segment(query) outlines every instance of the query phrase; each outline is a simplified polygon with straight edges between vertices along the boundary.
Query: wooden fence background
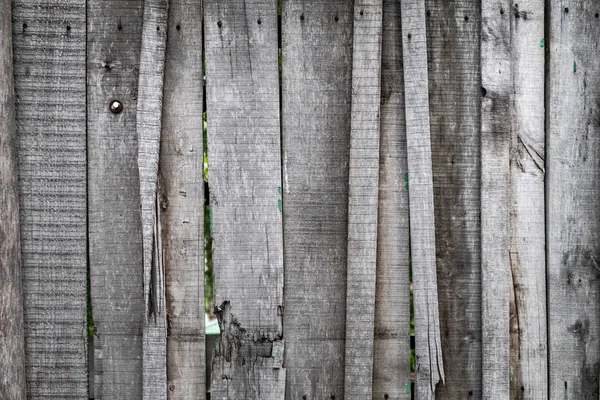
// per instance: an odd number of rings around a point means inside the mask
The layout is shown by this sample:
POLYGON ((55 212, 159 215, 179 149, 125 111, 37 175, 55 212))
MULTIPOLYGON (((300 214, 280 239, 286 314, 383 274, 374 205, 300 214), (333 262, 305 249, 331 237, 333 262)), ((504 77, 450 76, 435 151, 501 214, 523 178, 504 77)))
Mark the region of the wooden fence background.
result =
POLYGON ((328 0, 109 0, 0 0, 0 399, 205 399, 205 257, 212 257, 215 312, 222 330, 212 360, 211 399, 220 399, 501 399, 598 399, 600 366, 600 3, 594 0, 328 0), (207 117, 208 185, 204 184, 203 112, 207 117), (411 303, 414 307, 415 371, 411 377, 411 303), (205 233, 213 242, 205 255, 205 233))

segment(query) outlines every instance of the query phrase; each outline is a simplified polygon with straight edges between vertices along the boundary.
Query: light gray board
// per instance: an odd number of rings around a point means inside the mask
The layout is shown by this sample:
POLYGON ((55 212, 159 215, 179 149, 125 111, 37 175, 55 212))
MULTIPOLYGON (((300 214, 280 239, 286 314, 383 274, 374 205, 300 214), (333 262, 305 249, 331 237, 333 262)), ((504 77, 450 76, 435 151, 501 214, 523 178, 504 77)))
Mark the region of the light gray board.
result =
POLYGON ((410 351, 409 232, 406 136, 400 2, 393 0, 383 0, 383 22, 381 68, 381 124, 379 174, 379 197, 377 251, 377 281, 375 305, 375 320, 373 366, 373 399, 383 399, 386 394, 390 400, 410 400, 410 351))
POLYGON ((165 273, 167 324, 167 397, 172 400, 181 399, 196 399, 201 400, 205 399, 204 314, 204 238, 203 233, 204 193, 203 170, 203 124, 202 113, 203 103, 202 62, 202 1, 171 0, 169 7, 168 34, 165 65, 161 144, 159 172, 159 204, 161 212, 162 245, 165 273))
POLYGON ((594 16, 599 12, 597 1, 553 1, 549 3, 549 37, 546 42, 550 46, 547 75, 546 98, 547 165, 546 200, 549 333, 549 398, 598 398, 598 386, 600 355, 600 303, 599 299, 600 255, 600 169, 598 163, 600 156, 600 59, 598 55, 600 31, 600 20, 594 16))
POLYGON ((168 0, 145 0, 143 6, 142 35, 138 84, 136 126, 138 155, 137 160, 139 176, 143 253, 145 318, 142 339, 142 350, 143 399, 166 399, 167 394, 166 379, 166 322, 164 288, 164 274, 161 249, 161 240, 157 223, 157 197, 158 171, 162 117, 163 84, 168 14, 168 0))
POLYGON ((13 76, 11 1, 5 0, 0 3, 0 205, 0 344, 0 399, 24 400, 26 396, 25 362, 22 287, 21 255, 19 213, 19 187, 17 159, 18 155, 15 116, 15 104, 13 76))
POLYGON ((94 399, 125 399, 142 398, 142 330, 144 314, 142 254, 139 184, 137 164, 136 105, 142 18, 142 1, 90 0, 88 4, 87 62, 88 150, 89 261, 92 311, 96 334, 94 338, 94 380, 94 399), (109 108, 111 100, 119 100, 123 105, 123 111, 118 114, 111 113, 109 108))
POLYGON ((81 0, 32 2, 18 0, 13 3, 13 39, 17 129, 19 145, 19 164, 21 199, 20 204, 26 363, 28 398, 52 397, 67 398, 81 398, 87 396, 86 275, 87 242, 86 235, 86 147, 85 55, 86 17, 85 2, 81 0))
POLYGON ((482 399, 509 399, 510 311, 509 301, 511 292, 510 279, 509 238, 509 175, 510 171, 509 162, 511 135, 512 66, 511 61, 511 17, 512 13, 508 12, 512 4, 507 0, 484 0, 482 4, 481 65, 482 92, 481 99, 481 261, 482 305, 482 399))
POLYGON ((282 339, 283 269, 283 248, 281 203, 281 163, 277 29, 277 11, 275 2, 267 0, 205 1, 205 41, 209 176, 213 244, 214 300, 221 327, 221 337, 213 363, 211 396, 215 398, 282 399, 285 380, 285 370, 274 365, 275 359, 270 357, 274 343, 282 339), (259 354, 262 362, 253 364, 259 354))
POLYGON ((347 282, 345 369, 345 400, 372 398, 373 360, 377 247, 379 155, 380 117, 381 58, 382 16, 382 0, 357 0, 354 5, 351 118, 349 180, 347 282))
POLYGON ((510 181, 510 246, 510 256, 512 284, 510 288, 511 300, 511 329, 510 396, 515 399, 543 399, 548 397, 546 285, 544 166, 545 137, 544 120, 544 71, 545 43, 544 36, 545 4, 544 0, 528 0, 515 3, 508 2, 505 8, 513 11, 504 13, 511 18, 512 86, 513 95, 512 110, 512 139, 510 181))
POLYGON ((301 400, 305 394, 307 399, 342 398, 344 389, 344 369, 348 189, 348 171, 350 135, 353 4, 352 0, 337 0, 325 2, 314 0, 301 2, 284 0, 283 4, 282 23, 282 48, 283 66, 282 89, 283 199, 285 250, 285 302, 284 321, 286 345, 285 365, 287 370, 286 399, 301 400))
POLYGON ((409 185, 409 204, 412 272, 414 287, 415 358, 415 398, 419 400, 435 399, 436 384, 444 381, 444 373, 440 335, 436 270, 436 237, 434 214, 434 199, 428 92, 427 44, 424 0, 405 0, 401 5, 406 117, 408 181, 409 185))
POLYGON ((460 0, 449 2, 426 0, 427 40, 429 67, 430 119, 434 183, 438 284, 440 321, 444 354, 444 365, 452 366, 446 370, 445 384, 437 392, 438 399, 480 398, 482 394, 481 297, 480 214, 480 115, 481 77, 480 66, 481 0, 460 0))

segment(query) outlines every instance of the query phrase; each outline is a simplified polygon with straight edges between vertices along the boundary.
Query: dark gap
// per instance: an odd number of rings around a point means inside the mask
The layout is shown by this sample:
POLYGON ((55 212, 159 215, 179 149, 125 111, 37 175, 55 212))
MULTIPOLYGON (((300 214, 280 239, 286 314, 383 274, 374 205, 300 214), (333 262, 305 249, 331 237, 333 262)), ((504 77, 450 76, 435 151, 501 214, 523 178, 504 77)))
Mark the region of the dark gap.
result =
POLYGON ((178 24, 177 26, 176 24, 176 30, 178 30, 178 32, 181 28, 182 27, 178 24))
POLYGON ((219 28, 222 26, 222 22, 220 21, 219 22, 218 20, 217 25, 219 28))
POLYGON ((261 20, 260 17, 257 21, 257 24, 260 25, 261 24, 261 20))
POLYGON ((27 23, 23 23, 22 26, 23 31, 24 31, 26 30, 28 26, 27 23))
POLYGON ((66 28, 67 31, 70 31, 71 30, 71 26, 69 25, 67 25, 66 28))
POLYGON ((337 23, 339 20, 339 19, 338 15, 335 15, 334 19, 337 23))
POLYGON ((410 32, 407 36, 409 39, 413 36, 411 34, 410 32))
POLYGON ((595 18, 599 18, 599 13, 596 13, 595 16, 595 18))
POLYGON ((567 7, 565 7, 564 10, 565 13, 568 13, 569 12, 569 8, 567 7))
POLYGON ((469 18, 468 16, 464 16, 464 20, 468 22, 469 18))
POLYGON ((158 25, 156 29, 158 31, 160 31, 160 27, 158 25))

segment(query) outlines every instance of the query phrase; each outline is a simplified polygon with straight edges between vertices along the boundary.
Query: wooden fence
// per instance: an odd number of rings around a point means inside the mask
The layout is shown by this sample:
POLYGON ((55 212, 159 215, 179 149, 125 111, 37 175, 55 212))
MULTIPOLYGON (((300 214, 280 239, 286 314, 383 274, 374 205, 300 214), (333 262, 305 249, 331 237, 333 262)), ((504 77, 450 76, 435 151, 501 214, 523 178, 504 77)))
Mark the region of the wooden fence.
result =
POLYGON ((206 399, 234 399, 289 400, 394 399, 598 399, 600 366, 600 3, 594 0, 328 0, 93 0, 1 0, 0 9, 0 399, 206 399), (212 262, 214 276, 207 274, 221 333, 212 357, 210 383, 205 375, 205 261, 212 262), (208 152, 208 185, 205 181, 204 151, 208 152), (409 339, 415 334, 413 360, 409 339))

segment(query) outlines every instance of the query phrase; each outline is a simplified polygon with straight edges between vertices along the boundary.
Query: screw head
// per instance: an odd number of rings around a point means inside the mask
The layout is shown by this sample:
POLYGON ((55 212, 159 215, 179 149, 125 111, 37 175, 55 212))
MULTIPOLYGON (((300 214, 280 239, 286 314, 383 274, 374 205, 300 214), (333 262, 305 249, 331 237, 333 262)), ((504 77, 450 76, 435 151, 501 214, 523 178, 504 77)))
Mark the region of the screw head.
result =
POLYGON ((111 112, 116 114, 120 113, 123 109, 123 105, 120 101, 116 100, 112 100, 110 104, 110 110, 111 112))

